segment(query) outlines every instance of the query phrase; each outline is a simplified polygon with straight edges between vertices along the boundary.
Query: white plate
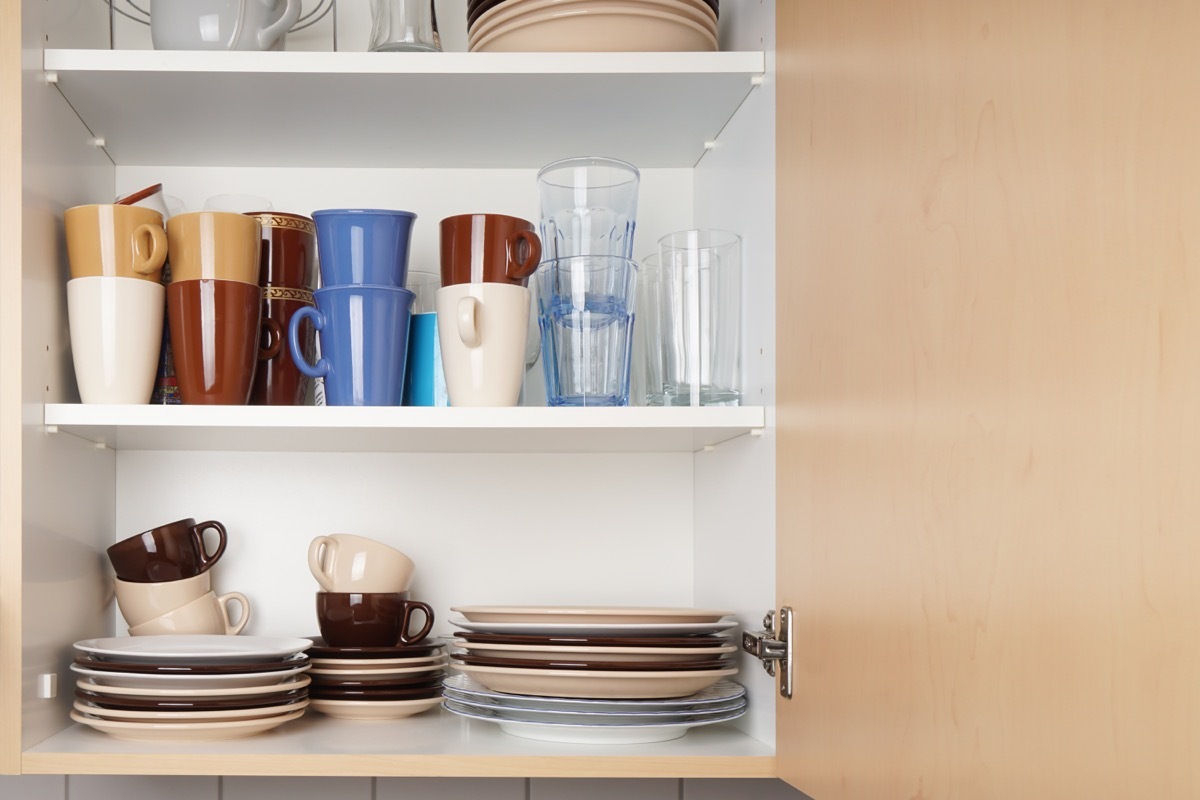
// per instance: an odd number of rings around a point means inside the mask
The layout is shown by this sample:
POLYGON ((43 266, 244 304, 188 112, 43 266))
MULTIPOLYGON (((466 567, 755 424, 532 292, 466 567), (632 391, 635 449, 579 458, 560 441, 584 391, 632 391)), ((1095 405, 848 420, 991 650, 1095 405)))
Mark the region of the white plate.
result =
POLYGON ((179 661, 201 661, 214 664, 231 664, 259 662, 273 658, 281 658, 302 652, 313 645, 310 639, 233 635, 154 635, 147 636, 98 638, 82 640, 74 644, 74 648, 97 657, 141 663, 169 663, 179 661))
POLYGON ((355 720, 388 720, 399 719, 415 715, 435 707, 441 703, 442 698, 438 696, 424 699, 401 701, 348 701, 313 699, 310 702, 312 709, 333 717, 355 720))
POLYGON ((87 676, 93 682, 101 685, 142 689, 170 688, 175 689, 204 689, 257 687, 277 685, 285 679, 309 670, 307 665, 286 670, 252 673, 238 673, 198 675, 144 673, 122 673, 94 670, 72 664, 69 669, 79 674, 87 676))
POLYGON ((605 636, 673 636, 714 633, 738 627, 737 621, 723 621, 703 623, 632 623, 616 624, 593 622, 561 623, 531 622, 473 622, 462 617, 447 620, 449 624, 474 632, 483 633, 507 633, 532 635, 605 636))
POLYGON ((306 698, 296 701, 254 709, 223 710, 213 711, 142 711, 101 708, 81 701, 77 701, 72 705, 76 711, 107 720, 125 721, 197 722, 212 721, 264 719, 301 710, 309 706, 309 700, 306 698))
POLYGON ((301 717, 305 713, 303 709, 292 713, 264 719, 184 723, 142 722, 126 722, 98 719, 72 710, 71 719, 122 740, 158 743, 220 741, 242 738, 264 732, 301 717))
POLYGON ((453 643, 465 651, 486 656, 533 659, 547 661, 576 659, 598 662, 641 662, 646 661, 683 662, 707 660, 738 651, 737 647, 732 645, 706 648, 590 646, 473 643, 463 640, 458 640, 453 643))
POLYGON ((565 606, 455 606, 449 610, 461 613, 465 619, 471 622, 504 622, 565 623, 630 624, 661 623, 665 624, 718 622, 724 617, 733 615, 733 611, 676 607, 565 606))
POLYGON ((371 658, 349 659, 310 658, 310 664, 315 668, 330 669, 371 670, 404 666, 414 666, 434 664, 444 664, 447 660, 444 654, 415 658, 371 658))
POLYGON ((721 680, 698 692, 685 697, 662 699, 634 700, 578 699, 507 694, 492 691, 465 674, 456 674, 443 680, 443 691, 460 695, 469 703, 476 705, 511 706, 534 709, 550 709, 591 711, 631 711, 700 709, 715 704, 723 704, 745 696, 746 690, 741 684, 727 680, 721 680))
POLYGON ((267 686, 253 686, 207 689, 191 689, 173 688, 169 689, 147 688, 134 688, 102 685, 82 679, 77 681, 77 688, 98 694, 116 697, 129 696, 148 698, 214 698, 252 696, 288 692, 307 687, 313 680, 306 675, 299 675, 276 684, 267 686))
POLYGON ((521 669, 453 664, 453 668, 466 673, 490 689, 510 694, 580 698, 635 699, 681 697, 693 694, 715 683, 720 679, 737 673, 739 669, 647 672, 535 669, 521 669))
POLYGON ((590 726, 537 723, 501 720, 471 713, 470 709, 448 700, 445 704, 448 711, 467 718, 498 724, 503 732, 517 737, 552 742, 590 744, 638 744, 672 740, 681 737, 691 728, 736 719, 745 713, 744 709, 733 713, 728 716, 699 722, 677 723, 661 725, 612 726, 590 726))
POLYGON ((629 726, 638 725, 673 724, 707 720, 719 717, 725 719, 734 712, 744 710, 747 705, 745 698, 740 698, 728 705, 705 710, 614 713, 603 713, 502 707, 474 704, 455 697, 447 697, 452 701, 479 715, 501 720, 592 726, 621 725, 629 726))

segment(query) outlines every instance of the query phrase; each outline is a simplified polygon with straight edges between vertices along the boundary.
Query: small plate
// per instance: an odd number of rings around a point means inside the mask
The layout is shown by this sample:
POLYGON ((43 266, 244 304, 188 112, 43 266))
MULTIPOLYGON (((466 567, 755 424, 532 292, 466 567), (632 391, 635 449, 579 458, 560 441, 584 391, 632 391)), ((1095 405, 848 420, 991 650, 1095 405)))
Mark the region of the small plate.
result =
POLYGON ((595 726, 620 725, 624 726, 681 723, 705 721, 717 718, 728 719, 730 715, 746 709, 747 702, 744 697, 732 704, 711 709, 618 713, 604 713, 500 707, 473 704, 450 697, 446 702, 453 702, 476 714, 500 720, 595 726))
POLYGON ((335 646, 327 644, 321 636, 309 637, 313 643, 308 649, 308 654, 313 657, 345 659, 356 658, 396 658, 401 659, 433 655, 436 650, 444 646, 445 642, 438 637, 429 637, 414 645, 383 647, 373 647, 335 646))
POLYGON ((310 695, 310 699, 317 699, 354 700, 362 702, 373 701, 393 701, 423 699, 442 696, 442 689, 438 686, 409 689, 364 689, 322 688, 314 689, 310 695))
POLYGON ((163 688, 192 690, 199 689, 261 687, 278 685, 285 679, 309 670, 308 666, 273 672, 204 675, 141 673, 122 673, 88 669, 72 664, 70 670, 90 678, 94 684, 141 689, 154 689, 163 688))
POLYGON ((381 678, 387 676, 414 675, 433 673, 442 670, 448 664, 448 660, 414 667, 395 667, 379 669, 364 669, 360 670, 344 668, 330 669, 310 668, 309 673, 315 676, 323 676, 346 679, 355 677, 370 678, 381 678))
POLYGON ((701 662, 737 652, 738 648, 732 645, 702 648, 640 647, 602 647, 481 643, 457 640, 453 643, 475 656, 533 659, 543 661, 580 659, 595 662, 629 663, 652 660, 664 662, 701 662))
POLYGON ((164 698, 118 697, 77 689, 75 694, 76 700, 104 709, 115 711, 144 711, 177 712, 218 711, 247 711, 264 708, 275 707, 305 699, 308 693, 306 689, 297 689, 287 693, 263 695, 256 697, 190 698, 164 698))
POLYGON ((420 699, 393 701, 366 701, 311 699, 310 704, 311 709, 333 717, 352 720, 394 720, 416 715, 439 705, 442 701, 440 696, 420 699))
POLYGON ((314 679, 314 688, 325 689, 338 687, 347 688, 407 688, 425 685, 435 686, 440 684, 445 675, 443 669, 433 673, 407 676, 385 676, 381 678, 334 678, 319 676, 314 679))
POLYGON ((213 698, 228 698, 266 696, 273 694, 289 692, 308 687, 313 680, 306 675, 298 675, 271 685, 263 686, 228 687, 204 689, 170 688, 143 688, 102 685, 83 679, 77 680, 77 689, 115 697, 170 698, 186 698, 190 699, 213 698))
POLYGON ((721 680, 687 697, 656 699, 628 700, 598 699, 578 699, 507 694, 493 691, 464 674, 456 674, 446 679, 443 683, 445 693, 459 695, 458 699, 474 705, 486 705, 540 709, 573 710, 595 712, 611 712, 669 710, 700 708, 729 703, 745 696, 746 690, 741 684, 727 680, 721 680))
POLYGON ((446 656, 442 654, 411 658, 360 658, 338 659, 310 657, 310 663, 314 668, 327 669, 352 669, 357 670, 380 669, 401 666, 418 666, 424 664, 446 664, 446 656))
POLYGON ((603 636, 531 635, 458 632, 459 639, 475 644, 480 643, 503 645, 525 645, 579 647, 586 646, 597 647, 656 648, 694 648, 698 649, 736 645, 732 637, 715 635, 667 636, 640 636, 636 637, 622 636, 607 637, 603 636))
POLYGON ((624 624, 591 622, 561 623, 531 622, 474 622, 461 617, 448 620, 449 624, 458 626, 472 632, 493 633, 510 633, 526 635, 569 635, 586 637, 593 636, 613 637, 618 636, 679 636, 693 634, 709 634, 734 628, 739 624, 735 621, 725 621, 698 623, 628 623, 624 624))
POLYGON ((72 705, 76 711, 107 720, 136 721, 189 722, 217 721, 243 719, 264 719, 301 710, 309 706, 309 699, 305 697, 297 701, 263 708, 252 709, 193 711, 146 711, 102 708, 93 704, 77 701, 72 705))
POLYGON ((282 659, 226 664, 195 662, 190 663, 182 660, 174 660, 162 663, 130 662, 94 658, 87 656, 76 657, 73 662, 82 667, 112 672, 172 674, 222 674, 266 672, 303 666, 309 663, 309 657, 300 653, 282 659))
POLYGON ((96 638, 81 640, 74 644, 75 648, 101 659, 110 658, 126 662, 165 663, 171 661, 197 662, 202 661, 215 664, 228 664, 261 662, 273 657, 282 658, 302 652, 312 646, 312 641, 307 639, 237 635, 156 635, 148 636, 96 638))
POLYGON ((673 607, 548 606, 456 606, 449 609, 462 614, 470 622, 559 623, 635 624, 640 623, 711 623, 732 615, 733 611, 673 607))
POLYGON ((223 741, 247 737, 270 730, 302 716, 306 711, 302 709, 292 713, 254 720, 243 720, 175 723, 155 722, 133 722, 105 720, 75 711, 70 712, 71 719, 122 740, 159 743, 184 742, 223 741))
POLYGON ((640 699, 688 696, 695 693, 721 679, 737 673, 737 668, 704 671, 622 672, 578 671, 543 669, 513 669, 455 664, 453 668, 466 673, 490 689, 503 693, 542 696, 617 699, 640 699))
POLYGON ((729 658, 720 658, 701 661, 652 661, 622 662, 600 661, 591 661, 560 656, 555 660, 541 659, 513 658, 487 655, 481 656, 463 653, 457 653, 452 656, 457 664, 510 668, 614 671, 678 671, 722 669, 735 666, 736 662, 729 658))

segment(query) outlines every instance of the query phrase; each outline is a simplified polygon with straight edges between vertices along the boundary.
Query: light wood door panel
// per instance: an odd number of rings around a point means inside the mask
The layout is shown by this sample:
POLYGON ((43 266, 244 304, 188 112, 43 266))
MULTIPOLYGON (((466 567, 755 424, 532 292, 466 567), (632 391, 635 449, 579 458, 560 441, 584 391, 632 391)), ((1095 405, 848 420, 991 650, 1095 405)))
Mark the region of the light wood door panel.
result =
POLYGON ((1200 50, 1200 3, 1060 0, 809 0, 778 3, 778 500, 780 601, 797 610, 796 699, 780 703, 779 767, 783 777, 815 798, 1188 798, 1200 796, 1200 387, 1200 50))

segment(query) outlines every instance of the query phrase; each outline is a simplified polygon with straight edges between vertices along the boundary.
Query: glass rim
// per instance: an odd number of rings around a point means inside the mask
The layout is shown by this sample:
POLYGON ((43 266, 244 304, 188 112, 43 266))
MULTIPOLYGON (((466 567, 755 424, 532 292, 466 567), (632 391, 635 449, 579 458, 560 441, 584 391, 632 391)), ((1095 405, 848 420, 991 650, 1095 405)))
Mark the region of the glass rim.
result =
POLYGON ((558 160, 544 166, 539 171, 537 175, 538 181, 562 188, 570 188, 573 184, 558 183, 545 178, 549 173, 561 170, 572 166, 585 166, 610 167, 627 171, 631 174, 628 180, 604 185, 597 185, 591 188, 609 188, 635 182, 640 180, 640 172, 637 167, 630 163, 616 158, 593 156, 576 156, 558 160))
POLYGON ((608 255, 577 255, 573 256, 562 256, 557 258, 542 260, 535 271, 540 272, 544 269, 554 269, 563 266, 573 266, 570 262, 583 261, 591 261, 602 262, 583 266, 593 266, 597 268, 607 268, 612 266, 612 262, 617 262, 630 267, 635 271, 639 271, 639 264, 636 260, 620 256, 608 255))
POLYGON ((682 250, 701 249, 716 249, 740 243, 742 239, 740 234, 725 229, 705 228, 678 231, 666 234, 658 240, 660 249, 682 250), (675 238, 699 233, 708 235, 711 237, 720 236, 724 239, 696 247, 673 244, 675 238))

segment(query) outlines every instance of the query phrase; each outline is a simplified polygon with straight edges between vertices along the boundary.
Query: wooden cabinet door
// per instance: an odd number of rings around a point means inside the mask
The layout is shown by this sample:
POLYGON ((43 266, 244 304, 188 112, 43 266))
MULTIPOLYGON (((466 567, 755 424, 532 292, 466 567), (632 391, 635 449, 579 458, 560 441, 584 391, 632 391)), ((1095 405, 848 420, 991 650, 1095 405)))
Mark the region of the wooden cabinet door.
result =
POLYGON ((1200 4, 1193 0, 811 0, 778 2, 778 601, 796 609, 796 697, 779 703, 779 773, 818 800, 908 798, 1195 798, 1200 794, 1200 309, 1200 4))

